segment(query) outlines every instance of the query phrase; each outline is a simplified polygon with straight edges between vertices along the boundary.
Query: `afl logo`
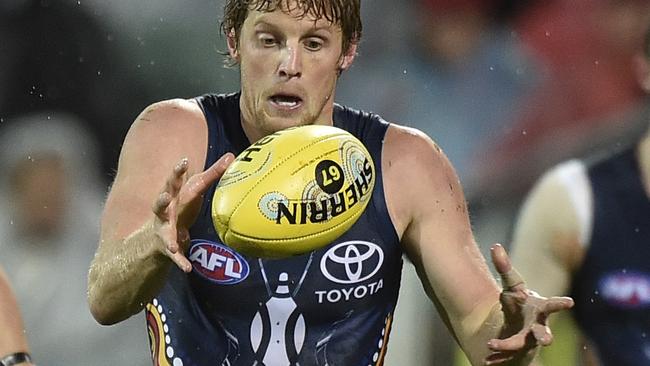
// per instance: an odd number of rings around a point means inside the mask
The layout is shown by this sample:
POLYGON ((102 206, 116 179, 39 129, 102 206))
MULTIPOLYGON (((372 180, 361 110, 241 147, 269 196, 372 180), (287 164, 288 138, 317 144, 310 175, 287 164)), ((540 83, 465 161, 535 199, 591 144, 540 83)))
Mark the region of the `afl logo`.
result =
POLYGON ((377 273, 383 264, 384 254, 381 248, 377 245, 373 243, 361 241, 348 241, 336 245, 329 249, 322 258, 320 265, 323 275, 331 281, 341 284, 352 284, 361 282, 369 279, 377 273))
POLYGON ((244 280, 249 275, 249 266, 245 259, 231 248, 221 244, 204 240, 192 240, 189 252, 189 259, 192 264, 195 271, 205 278, 213 282, 220 284, 235 284, 244 280))
POLYGON ((609 303, 616 306, 626 308, 638 308, 650 306, 650 277, 647 273, 630 271, 620 271, 605 275, 599 282, 599 289, 602 293, 602 297, 609 303))

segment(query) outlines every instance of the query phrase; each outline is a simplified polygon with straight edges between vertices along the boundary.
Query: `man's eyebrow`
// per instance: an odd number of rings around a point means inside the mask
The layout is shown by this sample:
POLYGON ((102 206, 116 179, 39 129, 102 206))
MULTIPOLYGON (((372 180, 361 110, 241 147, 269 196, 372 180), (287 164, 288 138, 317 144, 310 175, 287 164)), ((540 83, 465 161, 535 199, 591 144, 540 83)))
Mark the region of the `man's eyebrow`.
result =
POLYGON ((330 33, 332 33, 332 25, 328 23, 329 24, 323 25, 315 26, 310 29, 310 31, 316 32, 319 31, 326 31, 330 33))
POLYGON ((278 28, 276 25, 272 24, 260 19, 260 20, 255 21, 254 26, 255 27, 264 27, 273 29, 277 29, 278 28))
MULTIPOLYGON (((308 29, 309 32, 313 32, 324 31, 330 33, 334 33, 332 29, 332 25, 328 22, 326 23, 316 24, 308 29)), ((259 27, 265 28, 276 31, 280 29, 278 25, 268 22, 263 19, 259 19, 254 22, 253 26, 256 28, 259 27)))

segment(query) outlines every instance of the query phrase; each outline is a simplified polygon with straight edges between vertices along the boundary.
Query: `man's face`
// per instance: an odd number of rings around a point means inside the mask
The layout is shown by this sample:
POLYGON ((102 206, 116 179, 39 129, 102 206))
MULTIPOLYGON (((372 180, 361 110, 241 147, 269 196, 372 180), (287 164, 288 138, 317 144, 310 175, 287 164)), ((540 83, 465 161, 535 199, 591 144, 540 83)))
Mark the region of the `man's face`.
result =
POLYGON ((229 47, 231 54, 240 64, 242 94, 240 104, 244 127, 250 139, 255 140, 265 135, 291 126, 311 124, 330 124, 332 120, 332 112, 335 87, 339 71, 348 67, 352 62, 356 49, 354 45, 343 55, 341 27, 324 19, 316 19, 308 14, 301 18, 299 9, 295 10, 295 2, 288 2, 293 9, 287 13, 279 9, 271 12, 250 11, 241 29, 238 46, 233 38, 229 38, 229 47))

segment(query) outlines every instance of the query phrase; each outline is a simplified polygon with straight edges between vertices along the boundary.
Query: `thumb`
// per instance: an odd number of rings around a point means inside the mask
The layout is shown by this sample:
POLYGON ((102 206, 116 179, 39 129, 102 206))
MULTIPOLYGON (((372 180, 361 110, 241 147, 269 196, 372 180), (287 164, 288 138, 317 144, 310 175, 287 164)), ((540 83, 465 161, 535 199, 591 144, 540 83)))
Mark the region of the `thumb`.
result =
POLYGON ((223 175, 225 171, 230 165, 234 159, 234 155, 231 153, 226 153, 220 157, 217 161, 204 171, 191 177, 187 182, 189 197, 192 199, 202 194, 217 180, 223 175))

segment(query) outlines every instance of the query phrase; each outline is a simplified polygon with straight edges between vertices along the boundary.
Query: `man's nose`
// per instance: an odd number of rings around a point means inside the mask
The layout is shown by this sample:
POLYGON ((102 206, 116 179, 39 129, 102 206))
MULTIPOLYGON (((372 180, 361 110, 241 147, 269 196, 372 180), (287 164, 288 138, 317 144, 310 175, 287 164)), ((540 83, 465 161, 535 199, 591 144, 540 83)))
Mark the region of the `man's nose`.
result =
POLYGON ((281 61, 279 67, 279 75, 283 78, 289 79, 295 77, 300 77, 302 72, 301 54, 299 48, 291 46, 282 49, 281 61))

